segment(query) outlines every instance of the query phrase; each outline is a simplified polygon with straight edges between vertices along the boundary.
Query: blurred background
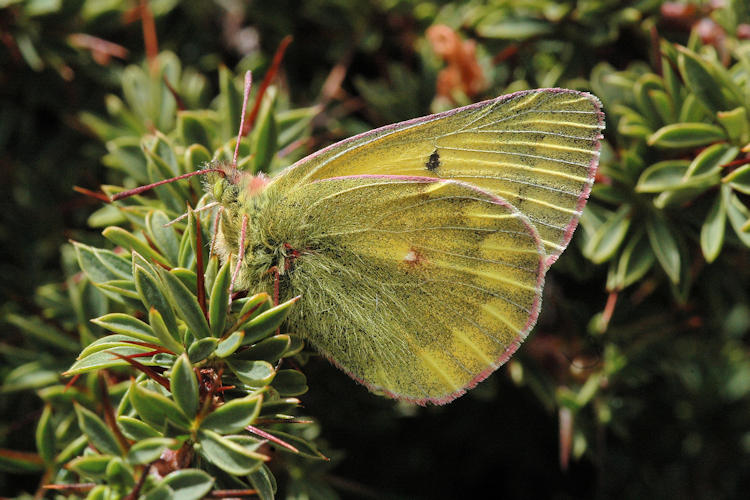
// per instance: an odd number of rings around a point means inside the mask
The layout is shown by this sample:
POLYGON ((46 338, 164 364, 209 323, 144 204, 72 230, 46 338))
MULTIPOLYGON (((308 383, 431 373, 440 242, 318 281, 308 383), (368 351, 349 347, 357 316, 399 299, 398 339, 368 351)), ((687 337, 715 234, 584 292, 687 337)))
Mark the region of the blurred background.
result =
POLYGON ((77 317, 74 303, 82 297, 68 291, 79 270, 66 240, 100 242, 100 203, 73 191, 74 184, 95 190, 100 183, 123 184, 123 137, 170 128, 174 123, 145 120, 130 97, 134 71, 167 54, 178 62, 184 109, 215 108, 221 67, 238 75, 251 68, 260 82, 284 37, 292 37, 274 79, 282 102, 291 108, 313 107, 303 137, 284 151, 290 161, 343 138, 368 129, 528 88, 563 87, 591 91, 602 99, 608 119, 598 183, 574 241, 548 275, 540 323, 512 361, 471 392, 446 407, 420 408, 374 396, 322 360, 313 358, 304 368, 310 389, 303 397, 304 413, 318 421, 316 444, 332 461, 313 467, 290 467, 279 478, 281 498, 466 498, 492 496, 511 498, 742 498, 750 487, 750 253, 748 145, 750 137, 750 9, 744 0, 688 2, 589 0, 420 1, 416 0, 268 2, 223 0, 192 2, 123 0, 0 0, 0 295, 3 330, 0 340, 0 494, 15 496, 37 491, 41 473, 30 458, 34 452, 34 431, 46 393, 77 355, 65 346, 76 339, 88 317, 77 317))

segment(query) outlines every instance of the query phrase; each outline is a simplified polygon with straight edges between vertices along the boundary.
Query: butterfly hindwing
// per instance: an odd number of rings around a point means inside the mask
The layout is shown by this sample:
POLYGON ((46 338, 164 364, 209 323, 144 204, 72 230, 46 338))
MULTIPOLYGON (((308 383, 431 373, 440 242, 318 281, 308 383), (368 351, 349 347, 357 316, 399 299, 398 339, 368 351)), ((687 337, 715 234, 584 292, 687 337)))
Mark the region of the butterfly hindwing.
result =
POLYGON ((450 111, 380 128, 338 143, 302 160, 282 173, 274 182, 289 187, 327 178, 350 175, 397 175, 430 177, 467 182, 506 200, 527 216, 538 232, 548 255, 547 265, 553 263, 568 244, 593 183, 599 152, 603 118, 598 99, 590 94, 564 89, 539 89, 512 94, 450 111))
POLYGON ((289 242, 296 256, 280 279, 283 290, 302 297, 291 314, 290 328, 302 332, 326 356, 367 387, 419 403, 450 401, 487 376, 513 353, 534 324, 539 310, 546 255, 536 230, 526 217, 502 199, 463 182, 395 176, 345 176, 301 184, 282 195, 269 185, 268 220, 277 221, 265 239, 289 242))

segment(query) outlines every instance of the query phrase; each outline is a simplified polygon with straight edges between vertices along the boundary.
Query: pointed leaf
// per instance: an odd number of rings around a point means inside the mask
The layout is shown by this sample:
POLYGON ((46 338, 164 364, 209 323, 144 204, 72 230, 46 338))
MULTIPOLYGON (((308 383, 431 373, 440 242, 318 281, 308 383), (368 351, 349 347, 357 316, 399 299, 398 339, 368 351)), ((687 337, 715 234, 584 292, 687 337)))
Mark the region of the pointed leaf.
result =
POLYGON ((127 457, 128 462, 134 465, 147 464, 159 459, 164 450, 168 448, 172 448, 179 445, 178 441, 171 438, 157 437, 153 437, 141 440, 133 445, 128 452, 127 457))
POLYGON ((209 414, 200 424, 200 428, 214 431, 223 434, 239 432, 247 426, 252 424, 259 413, 262 403, 262 395, 256 395, 232 400, 219 407, 209 414))
POLYGON ((199 469, 184 469, 174 471, 167 475, 162 483, 169 485, 174 492, 177 498, 181 500, 199 500, 203 498, 211 491, 215 480, 207 473, 199 469))
POLYGON ((170 385, 173 397, 175 401, 178 405, 189 418, 194 418, 197 412, 199 401, 198 382, 186 354, 182 354, 177 360, 172 369, 172 374, 170 378, 170 385))
POLYGON ((733 189, 742 193, 750 195, 750 163, 745 165, 743 165, 724 177, 722 181, 729 184, 733 189))
POLYGON ((657 193, 673 188, 681 183, 690 163, 685 160, 666 160, 651 165, 645 169, 641 175, 635 188, 636 191, 642 193, 657 193))
POLYGON ((274 379, 271 384, 279 393, 283 397, 297 396, 306 393, 308 389, 305 375, 300 371, 289 369, 284 370, 278 370, 274 379))
POLYGON ((270 470, 264 463, 260 468, 248 475, 248 478, 261 500, 274 500, 277 489, 276 480, 270 470))
POLYGON ((122 228, 115 226, 111 226, 106 228, 102 231, 102 235, 116 245, 120 246, 128 250, 135 251, 149 259, 152 259, 164 265, 169 265, 166 259, 158 252, 154 250, 145 242, 137 238, 136 236, 122 228))
POLYGON ((170 303, 162 289, 160 283, 149 273, 139 266, 136 266, 134 277, 135 284, 143 304, 148 311, 152 308, 158 311, 169 333, 174 337, 177 331, 177 324, 174 312, 170 303))
POLYGON ((242 383, 252 387, 262 387, 270 383, 275 375, 275 371, 273 367, 270 363, 263 361, 254 361, 238 360, 227 358, 227 362, 229 366, 242 383))
POLYGON ((157 340, 150 326, 144 322, 130 315, 122 313, 111 313, 100 317, 92 319, 91 322, 105 329, 107 329, 115 333, 121 334, 147 342, 154 342, 157 340))
POLYGON ((702 146, 727 139, 725 133, 720 127, 707 123, 679 123, 664 126, 653 133, 648 139, 648 144, 653 146, 665 148, 688 148, 702 146))
POLYGON ((300 298, 295 297, 258 315, 237 329, 245 329, 245 335, 244 344, 250 344, 258 341, 273 333, 281 324, 287 316, 295 302, 300 298))
POLYGON ((145 220, 147 230, 152 242, 169 262, 171 267, 177 265, 179 250, 179 240, 173 226, 165 226, 171 221, 164 212, 158 210, 149 212, 145 220))
POLYGON ((138 414, 146 423, 157 429, 164 429, 168 419, 175 425, 185 429, 189 429, 190 423, 188 419, 179 407, 171 400, 159 393, 145 388, 142 384, 136 383, 131 386, 130 397, 131 403, 138 414))
POLYGON ((723 199, 723 203, 725 207, 728 219, 736 234, 745 246, 750 247, 750 232, 747 232, 744 228, 750 218, 750 211, 732 191, 729 185, 723 185, 721 190, 723 199))
POLYGON ((135 441, 139 441, 156 437, 161 437, 161 434, 155 429, 144 422, 135 418, 124 415, 120 415, 117 419, 118 424, 124 435, 130 439, 135 441))
POLYGON ((659 215, 653 215, 646 220, 646 229, 651 246, 659 262, 673 283, 677 284, 680 280, 680 272, 681 260, 676 241, 667 223, 663 217, 659 215))
POLYGON ((209 356, 216 350, 219 340, 212 337, 208 337, 196 341, 191 344, 188 350, 188 357, 191 363, 197 363, 205 359, 209 356))
POLYGON ((149 322, 158 339, 158 343, 173 352, 178 354, 184 351, 184 347, 177 337, 179 336, 179 332, 177 330, 169 331, 160 313, 154 308, 149 309, 149 322))
POLYGON ((231 278, 230 268, 231 260, 229 258, 221 268, 218 273, 211 289, 209 305, 209 321, 213 336, 217 337, 221 337, 223 333, 226 321, 229 299, 229 286, 231 278))
POLYGON ((46 404, 39 419, 36 430, 36 445, 40 456, 48 466, 53 463, 55 456, 55 429, 52 420, 52 408, 50 404, 46 404))
POLYGON ((244 337, 244 330, 234 331, 230 336, 223 340, 218 343, 216 350, 216 355, 221 358, 224 358, 233 354, 242 344, 244 337))
POLYGON ((211 462, 229 474, 240 475, 248 474, 259 468, 264 461, 269 460, 266 456, 249 450, 242 446, 210 430, 200 430, 198 433, 198 441, 201 447, 201 453, 211 462))
POLYGON ((122 453, 114 434, 96 414, 77 404, 74 406, 78 421, 79 428, 87 437, 91 445, 103 454, 119 455, 122 453))
POLYGON ((722 196, 717 196, 701 228, 700 241, 702 252, 707 262, 712 263, 719 254, 723 245, 725 232, 726 218, 726 210, 722 196))
POLYGON ((168 290, 173 302, 177 306, 176 310, 180 317, 183 319, 194 336, 199 339, 211 336, 210 330, 208 324, 195 296, 178 278, 169 272, 160 270, 160 275, 168 290))
POLYGON ((269 338, 262 340, 251 347, 236 354, 237 359, 254 360, 263 360, 273 364, 283 357, 284 354, 291 344, 291 338, 287 335, 276 335, 269 338))

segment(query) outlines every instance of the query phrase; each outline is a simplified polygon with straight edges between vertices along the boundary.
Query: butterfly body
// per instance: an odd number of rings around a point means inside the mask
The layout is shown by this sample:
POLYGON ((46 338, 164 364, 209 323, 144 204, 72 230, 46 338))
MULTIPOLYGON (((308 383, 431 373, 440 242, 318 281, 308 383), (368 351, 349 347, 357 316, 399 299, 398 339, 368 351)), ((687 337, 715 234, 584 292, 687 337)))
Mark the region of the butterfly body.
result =
POLYGON ((228 168, 208 180, 217 201, 224 207, 217 233, 217 249, 223 257, 243 255, 234 288, 277 293, 280 301, 301 295, 288 320, 289 329, 301 335, 339 367, 372 390, 419 403, 445 403, 461 395, 507 360, 532 328, 538 315, 545 272, 568 242, 593 181, 603 120, 596 99, 586 94, 556 89, 514 94, 450 112, 385 127, 333 145, 291 166, 269 182, 228 168))

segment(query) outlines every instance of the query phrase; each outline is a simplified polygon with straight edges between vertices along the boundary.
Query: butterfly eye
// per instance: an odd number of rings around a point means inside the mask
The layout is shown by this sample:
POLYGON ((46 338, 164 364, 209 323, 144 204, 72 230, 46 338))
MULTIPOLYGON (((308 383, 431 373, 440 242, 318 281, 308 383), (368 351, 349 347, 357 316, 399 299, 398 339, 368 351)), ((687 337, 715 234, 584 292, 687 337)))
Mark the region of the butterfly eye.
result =
POLYGON ((213 195, 215 200, 220 202, 224 193, 224 180, 220 179, 215 182, 215 183, 213 187, 213 195))

